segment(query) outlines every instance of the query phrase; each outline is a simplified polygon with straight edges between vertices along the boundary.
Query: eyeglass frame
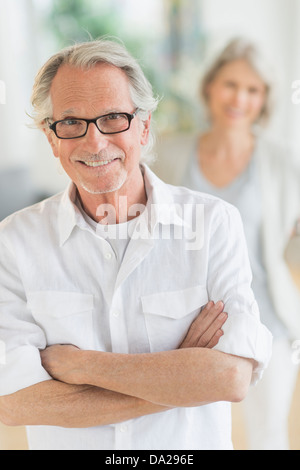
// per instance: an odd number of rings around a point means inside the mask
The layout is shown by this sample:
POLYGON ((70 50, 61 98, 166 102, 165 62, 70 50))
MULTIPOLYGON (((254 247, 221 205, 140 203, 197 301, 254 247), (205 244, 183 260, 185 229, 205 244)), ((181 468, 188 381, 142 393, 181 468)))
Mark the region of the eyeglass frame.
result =
POLYGON ((131 122, 141 109, 137 107, 133 114, 125 112, 114 112, 101 115, 93 119, 75 118, 64 119, 56 121, 51 124, 49 124, 49 128, 55 133, 56 137, 62 140, 70 140, 84 137, 87 134, 90 123, 94 123, 99 132, 104 135, 113 135, 125 132, 130 129, 131 122), (79 136, 73 137, 58 137, 56 130, 56 126, 61 122, 67 121, 72 119, 75 120, 82 121, 86 122, 86 129, 85 133, 79 136), (124 130, 113 132, 105 132, 100 129, 97 124, 97 121, 101 118, 113 115, 125 115, 128 120, 128 127, 124 130))

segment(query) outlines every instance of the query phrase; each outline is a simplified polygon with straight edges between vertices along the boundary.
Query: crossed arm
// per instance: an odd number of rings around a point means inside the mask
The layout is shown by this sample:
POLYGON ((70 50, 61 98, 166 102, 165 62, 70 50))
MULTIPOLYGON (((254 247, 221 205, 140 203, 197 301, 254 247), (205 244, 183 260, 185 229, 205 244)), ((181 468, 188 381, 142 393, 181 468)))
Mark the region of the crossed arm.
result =
POLYGON ((66 427, 88 427, 115 423, 181 406, 197 406, 216 401, 239 401, 244 398, 250 383, 253 365, 251 360, 218 352, 212 349, 218 342, 223 333, 221 329, 228 316, 223 311, 223 304, 210 302, 191 326, 186 338, 177 350, 155 353, 131 355, 79 350, 73 346, 52 346, 41 352, 43 365, 53 378, 4 397, 0 398, 0 420, 9 425, 52 425, 66 427))

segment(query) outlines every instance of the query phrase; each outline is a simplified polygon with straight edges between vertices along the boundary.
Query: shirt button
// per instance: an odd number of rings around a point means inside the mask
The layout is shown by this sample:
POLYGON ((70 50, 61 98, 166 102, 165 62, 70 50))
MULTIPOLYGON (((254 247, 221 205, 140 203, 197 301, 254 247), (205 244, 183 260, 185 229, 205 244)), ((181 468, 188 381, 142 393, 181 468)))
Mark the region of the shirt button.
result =
POLYGON ((114 311, 113 314, 113 315, 115 318, 119 317, 119 312, 118 311, 114 311))
POLYGON ((106 253, 105 254, 105 259, 110 260, 111 260, 112 256, 112 254, 108 252, 106 253))
POLYGON ((120 432, 123 433, 124 433, 128 431, 128 426, 126 425, 121 425, 120 428, 120 432))

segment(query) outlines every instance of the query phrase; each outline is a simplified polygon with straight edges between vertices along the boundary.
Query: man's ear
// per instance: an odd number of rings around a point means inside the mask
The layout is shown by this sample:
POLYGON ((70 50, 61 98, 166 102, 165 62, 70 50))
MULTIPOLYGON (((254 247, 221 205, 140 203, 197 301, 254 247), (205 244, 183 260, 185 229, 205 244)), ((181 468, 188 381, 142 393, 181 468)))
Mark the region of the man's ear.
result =
POLYGON ((58 140, 53 132, 47 128, 46 129, 44 126, 43 131, 52 149, 52 151, 55 157, 58 158, 59 158, 58 145, 58 140))
POLYGON ((151 113, 149 113, 149 115, 147 119, 142 121, 143 128, 141 136, 141 145, 146 145, 148 142, 150 129, 151 119, 151 113))

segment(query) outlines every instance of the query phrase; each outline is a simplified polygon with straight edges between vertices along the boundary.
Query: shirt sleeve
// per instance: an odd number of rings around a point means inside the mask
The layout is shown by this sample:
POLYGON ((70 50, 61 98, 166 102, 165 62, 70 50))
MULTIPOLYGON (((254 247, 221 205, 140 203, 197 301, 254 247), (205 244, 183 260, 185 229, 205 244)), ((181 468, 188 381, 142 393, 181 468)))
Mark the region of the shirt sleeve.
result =
POLYGON ((0 396, 11 394, 21 389, 26 388, 40 382, 51 379, 51 377, 42 366, 40 357, 39 350, 46 348, 46 339, 44 334, 40 327, 36 324, 27 306, 26 299, 20 273, 15 258, 12 247, 8 243, 4 243, 2 236, 0 234, 0 396))
POLYGON ((255 360, 256 364, 253 371, 252 384, 256 384, 270 360, 272 347, 272 336, 268 329, 261 323, 259 309, 251 287, 252 275, 241 217, 237 209, 229 204, 224 203, 223 207, 214 223, 214 229, 210 241, 210 248, 208 274, 208 290, 210 299, 215 301, 222 300, 225 305, 224 311, 228 312, 228 318, 223 328, 224 333, 215 349, 230 354, 255 360))

